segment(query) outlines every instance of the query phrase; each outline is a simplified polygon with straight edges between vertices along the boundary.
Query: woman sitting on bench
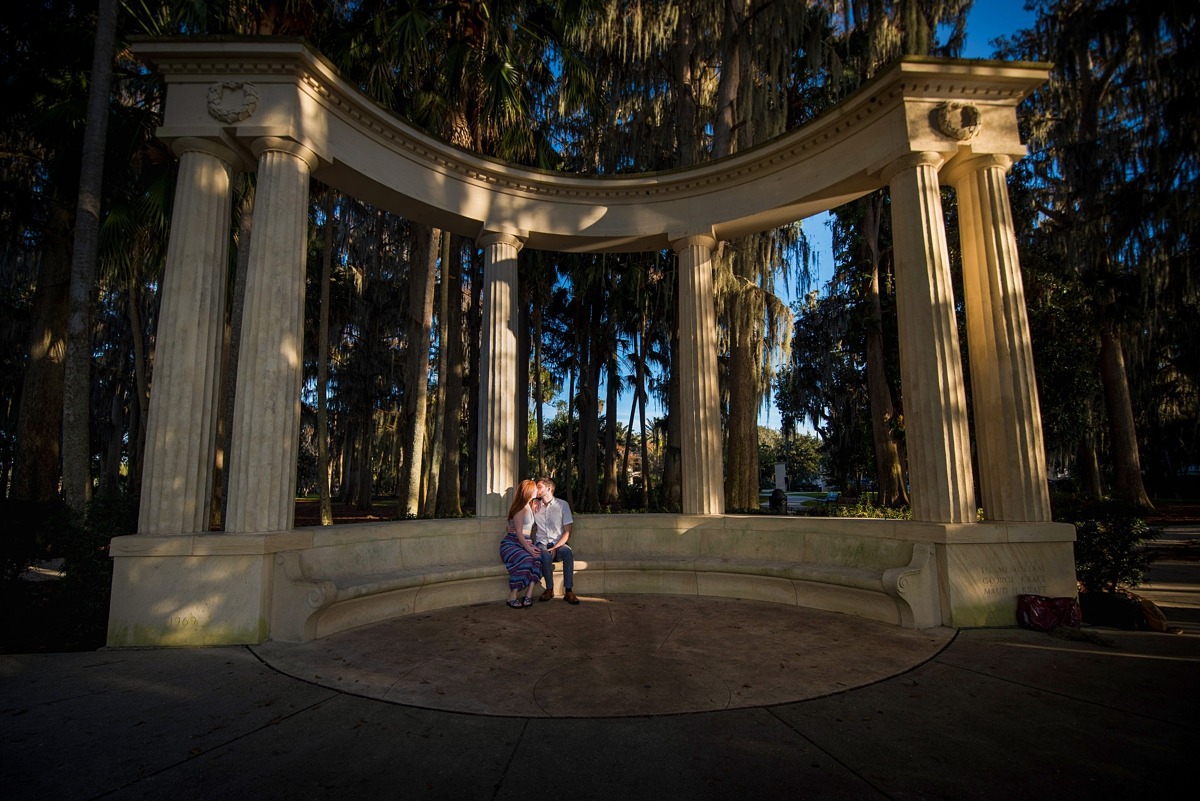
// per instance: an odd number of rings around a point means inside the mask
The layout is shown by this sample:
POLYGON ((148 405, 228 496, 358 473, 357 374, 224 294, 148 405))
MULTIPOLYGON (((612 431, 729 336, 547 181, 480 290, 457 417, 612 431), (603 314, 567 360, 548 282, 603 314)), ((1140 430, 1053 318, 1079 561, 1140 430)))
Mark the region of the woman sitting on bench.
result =
POLYGON ((500 555, 509 573, 510 596, 506 604, 512 609, 525 608, 532 606, 532 591, 542 580, 542 566, 540 556, 531 538, 534 519, 530 503, 536 495, 536 483, 528 479, 520 481, 508 514, 507 531, 500 545, 500 555), (526 590, 523 599, 517 598, 521 590, 526 590))

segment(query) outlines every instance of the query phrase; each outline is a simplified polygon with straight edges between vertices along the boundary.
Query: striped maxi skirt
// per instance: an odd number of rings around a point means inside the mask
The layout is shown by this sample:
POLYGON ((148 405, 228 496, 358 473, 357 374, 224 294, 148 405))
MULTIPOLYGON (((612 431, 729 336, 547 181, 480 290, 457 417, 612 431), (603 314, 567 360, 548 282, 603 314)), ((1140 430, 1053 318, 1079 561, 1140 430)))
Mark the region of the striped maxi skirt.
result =
POLYGON ((518 539, 518 535, 510 531, 505 535, 500 544, 499 553, 509 573, 509 584, 510 590, 522 590, 532 583, 539 583, 542 578, 542 569, 541 560, 531 555, 522 546, 518 539))

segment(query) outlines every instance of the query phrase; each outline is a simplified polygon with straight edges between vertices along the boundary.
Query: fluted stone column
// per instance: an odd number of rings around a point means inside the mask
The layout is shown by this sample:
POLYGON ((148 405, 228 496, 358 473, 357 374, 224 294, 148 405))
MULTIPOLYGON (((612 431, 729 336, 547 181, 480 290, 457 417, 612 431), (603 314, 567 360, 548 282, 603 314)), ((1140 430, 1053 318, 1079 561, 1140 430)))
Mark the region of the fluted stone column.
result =
POLYGON ((476 240, 484 255, 484 279, 482 297, 482 309, 477 457, 476 516, 481 517, 502 517, 506 515, 517 477, 517 426, 524 423, 516 418, 518 393, 526 391, 517 382, 517 332, 519 307, 517 257, 523 243, 519 237, 503 233, 485 233, 476 240))
POLYGON ((1023 286, 1005 177, 1012 160, 1005 156, 980 156, 954 167, 943 176, 957 190, 975 427, 982 506, 987 520, 1043 522, 1051 520, 1039 406, 1023 286))
POLYGON ((309 175, 317 162, 315 154, 294 142, 266 137, 253 143, 258 160, 254 221, 248 262, 231 447, 227 531, 240 533, 288 530, 293 526, 303 352, 303 314, 307 236, 309 175))
POLYGON ((679 316, 681 409, 682 511, 686 514, 722 514, 724 510, 723 480, 717 360, 716 321, 711 258, 718 242, 712 236, 698 235, 680 238, 671 243, 678 256, 679 284, 679 316))
POLYGON ((891 193, 904 416, 914 520, 947 523, 973 522, 976 517, 964 386, 937 170, 942 158, 935 153, 914 153, 895 162, 883 172, 891 193))
POLYGON ((213 476, 231 203, 231 179, 234 154, 219 144, 196 138, 177 139, 173 146, 180 159, 171 231, 163 282, 152 389, 150 397, 139 518, 139 534, 182 534, 208 531, 213 476))

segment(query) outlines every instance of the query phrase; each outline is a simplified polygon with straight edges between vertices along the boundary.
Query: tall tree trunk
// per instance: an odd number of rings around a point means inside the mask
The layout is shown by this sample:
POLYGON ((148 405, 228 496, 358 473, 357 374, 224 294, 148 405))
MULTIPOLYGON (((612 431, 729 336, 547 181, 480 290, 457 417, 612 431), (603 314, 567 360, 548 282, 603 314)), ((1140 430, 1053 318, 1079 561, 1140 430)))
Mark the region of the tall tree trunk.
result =
POLYGON ((419 226, 416 230, 417 242, 410 268, 410 292, 408 338, 408 356, 405 374, 405 412, 403 426, 404 466, 400 485, 398 511, 402 517, 416 517, 420 510, 420 496, 421 470, 424 460, 429 373, 429 356, 437 259, 440 251, 440 230, 419 226))
POLYGON ((63 415, 63 367, 67 327, 68 287, 70 276, 70 223, 69 212, 60 203, 50 203, 47 235, 33 301, 33 319, 27 352, 28 358, 23 378, 17 424, 11 494, 14 499, 51 502, 59 497, 60 461, 60 438, 63 415))
POLYGON ((727 426, 725 492, 727 509, 731 511, 751 512, 759 509, 759 481, 757 413, 758 383, 756 331, 758 327, 755 323, 756 305, 750 297, 752 290, 741 289, 729 307, 729 381, 728 385, 729 407, 727 426))
POLYGON ((880 244, 881 217, 884 206, 881 195, 877 192, 860 201, 862 212, 861 240, 864 248, 863 256, 870 265, 871 279, 869 286, 870 317, 867 325, 866 342, 867 382, 872 428, 872 437, 879 491, 878 502, 881 506, 900 507, 909 505, 901 456, 901 445, 891 387, 886 377, 880 286, 880 263, 882 259, 880 244))
POLYGON ((1096 501, 1103 497, 1104 492, 1095 440, 1094 432, 1089 428, 1080 439, 1077 446, 1076 457, 1075 475, 1086 498, 1096 501))
POLYGON ((454 234, 448 264, 443 265, 447 297, 447 337, 444 343, 447 353, 444 410, 444 455, 439 479, 437 507, 439 515, 454 517, 462 515, 460 473, 462 446, 461 439, 463 415, 463 383, 464 367, 463 314, 464 298, 462 287, 464 241, 454 234))
POLYGON ((373 412, 367 410, 359 427, 359 439, 356 451, 355 469, 356 477, 356 495, 352 500, 353 507, 360 511, 368 511, 372 510, 373 492, 374 431, 373 412))
POLYGON ((351 505, 357 501, 358 495, 358 475, 356 467, 360 425, 350 414, 346 423, 340 459, 341 463, 341 479, 339 487, 341 503, 351 505))
POLYGON ((638 350, 636 357, 636 371, 637 397, 639 408, 639 416, 641 439, 640 445, 641 449, 641 509, 649 511, 649 488, 650 476, 646 421, 646 405, 647 393, 645 384, 646 328, 646 320, 644 310, 639 317, 639 326, 638 339, 640 343, 634 342, 638 350))
POLYGON ((111 394, 109 417, 107 429, 107 446, 102 461, 98 493, 100 497, 117 497, 120 493, 120 469, 122 461, 122 453, 125 436, 125 413, 124 406, 128 395, 124 380, 119 380, 115 385, 111 394))
POLYGON ((1125 502, 1152 510, 1153 506, 1145 490, 1142 478, 1135 423, 1129 389, 1122 344, 1118 334, 1110 327, 1102 329, 1100 336, 1101 376, 1104 392, 1111 444, 1114 470, 1114 491, 1117 497, 1125 502))
MULTIPOLYGON (((623 451, 621 455, 621 464, 618 485, 627 488, 629 484, 629 467, 632 448, 632 442, 635 418, 638 410, 640 396, 635 393, 630 408, 629 421, 627 425, 623 451)), ((637 343, 635 334, 632 357, 637 359, 637 343)))
POLYGON ((676 104, 676 132, 679 166, 684 167, 698 163, 700 156, 700 145, 696 130, 699 108, 695 85, 697 68, 693 62, 693 58, 697 43, 694 20, 688 3, 682 3, 678 14, 674 55, 672 63, 676 104))
POLYGON ((115 46, 118 0, 99 0, 98 15, 89 89, 78 202, 75 218, 74 245, 71 264, 66 353, 64 364, 63 423, 63 493, 68 506, 77 512, 82 512, 92 493, 90 431, 92 344, 91 320, 93 299, 96 293, 97 253, 113 55, 115 46))
POLYGON ((604 482, 602 497, 602 505, 607 508, 617 508, 621 505, 617 480, 617 438, 618 417, 617 410, 620 383, 619 364, 614 342, 606 359, 608 377, 606 391, 605 426, 604 482))
POLYGON ((332 500, 330 482, 328 391, 329 367, 330 296, 333 256, 336 206, 337 196, 335 190, 326 186, 324 197, 324 224, 317 353, 317 419, 316 423, 317 453, 317 472, 320 522, 323 527, 333 525, 332 500))
MULTIPOLYGON (((380 429, 380 449, 382 453, 375 472, 376 476, 385 474, 383 454, 394 478, 393 492, 397 499, 397 517, 403 517, 399 499, 403 497, 410 468, 403 441, 407 439, 408 423, 401 420, 405 417, 403 405, 398 404, 394 408, 382 409, 377 412, 380 429)), ((420 471, 420 464, 416 464, 416 469, 412 471, 417 477, 417 495, 419 499, 420 471)), ((392 375, 397 371, 393 369, 392 375)))
POLYGON ((437 337, 437 380, 433 402, 434 420, 430 441, 427 479, 422 492, 422 517, 434 517, 437 513, 437 502, 443 461, 445 456, 446 384, 448 365, 447 343, 449 334, 447 321, 448 309, 448 292, 447 273, 450 260, 452 234, 445 230, 440 236, 441 248, 441 278, 435 291, 438 324, 437 337))
POLYGON ((127 372, 131 347, 130 342, 114 330, 110 330, 110 337, 121 339, 120 354, 115 363, 123 374, 114 379, 110 392, 108 421, 102 429, 107 435, 107 446, 102 456, 98 496, 111 498, 120 496, 120 472, 123 448, 126 437, 126 403, 132 400, 128 390, 129 382, 127 372))
POLYGON ((604 362, 600 340, 602 310, 600 302, 594 298, 585 308, 587 332, 582 350, 586 355, 586 359, 580 370, 579 415, 580 419, 579 452, 581 495, 579 507, 581 511, 594 512, 600 510, 599 480, 598 471, 600 458, 599 443, 598 380, 604 362))
POLYGON ((466 483, 469 488, 468 503, 473 510, 475 501, 475 488, 478 484, 477 461, 479 414, 475 412, 479 396, 481 331, 482 321, 482 258, 472 241, 470 263, 469 302, 466 313, 466 325, 469 332, 467 352, 468 371, 466 375, 465 392, 467 400, 468 423, 466 471, 468 478, 466 483))
POLYGON ((537 476, 542 477, 546 476, 543 407, 545 400, 543 394, 544 387, 542 361, 543 321, 543 311, 542 304, 535 301, 533 308, 534 395, 537 445, 537 476))
MULTIPOLYGON (((574 491, 574 454, 573 445, 574 441, 573 422, 575 420, 576 404, 575 381, 576 375, 576 369, 568 369, 568 406, 566 422, 565 443, 565 471, 563 477, 566 483, 566 499, 570 505, 575 506, 574 491)), ((575 356, 579 355, 578 337, 577 333, 575 345, 575 356)))
POLYGON ((140 494, 142 465, 144 460, 144 431, 149 399, 148 374, 148 357, 146 353, 146 339, 148 332, 144 330, 141 306, 142 287, 140 282, 131 279, 127 282, 126 303, 126 313, 130 324, 133 355, 134 397, 130 409, 128 452, 129 474, 129 493, 135 496, 140 494))
POLYGON ((673 314, 669 347, 670 353, 670 365, 668 377, 668 414, 667 439, 663 461, 662 505, 665 511, 678 512, 682 507, 682 465, 681 446, 682 436, 680 416, 681 393, 680 380, 677 368, 679 357, 678 316, 673 314))
POLYGON ((717 90, 716 106, 713 124, 713 157, 718 158, 732 154, 734 145, 734 133, 739 121, 735 104, 739 94, 744 62, 748 60, 743 52, 748 43, 747 37, 742 35, 742 28, 749 13, 750 0, 725 0, 720 49, 721 61, 717 90))
POLYGON ((339 422, 337 408, 330 409, 330 427, 331 431, 330 440, 330 485, 332 498, 340 497, 339 493, 343 482, 345 462, 344 458, 345 446, 343 426, 339 422))
MULTIPOLYGON (((875 327, 876 319, 867 330, 866 345, 868 398, 871 412, 872 436, 877 478, 879 488, 878 505, 890 507, 903 507, 909 505, 909 501, 905 485, 897 418, 890 388, 883 365, 885 357, 881 331, 875 327)), ((876 268, 872 284, 872 299, 876 314, 879 314, 878 281, 878 272, 876 268)))

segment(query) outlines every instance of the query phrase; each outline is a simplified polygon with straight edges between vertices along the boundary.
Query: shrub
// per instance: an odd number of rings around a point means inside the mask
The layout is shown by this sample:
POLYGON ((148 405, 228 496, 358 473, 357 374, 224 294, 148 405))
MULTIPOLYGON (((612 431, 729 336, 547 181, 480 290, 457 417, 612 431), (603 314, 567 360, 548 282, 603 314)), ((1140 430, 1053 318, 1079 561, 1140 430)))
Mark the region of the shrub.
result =
POLYGON ((1056 520, 1073 523, 1076 528, 1075 559, 1077 577, 1082 593, 1111 593, 1139 585, 1149 564, 1149 554, 1144 546, 1147 541, 1156 537, 1161 531, 1148 525, 1138 507, 1112 500, 1088 501, 1072 495, 1055 496, 1054 515, 1056 520))
POLYGON ((877 493, 865 493, 853 503, 847 504, 818 502, 811 504, 806 504, 802 509, 801 514, 812 516, 820 516, 852 518, 897 519, 906 520, 911 518, 911 511, 910 507, 895 508, 877 505, 876 501, 877 493))

